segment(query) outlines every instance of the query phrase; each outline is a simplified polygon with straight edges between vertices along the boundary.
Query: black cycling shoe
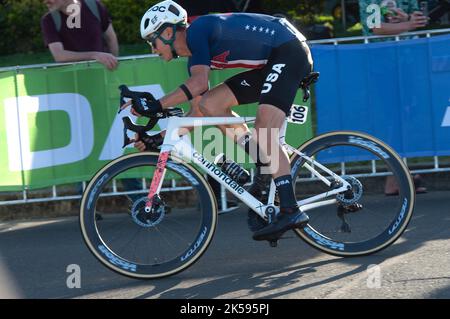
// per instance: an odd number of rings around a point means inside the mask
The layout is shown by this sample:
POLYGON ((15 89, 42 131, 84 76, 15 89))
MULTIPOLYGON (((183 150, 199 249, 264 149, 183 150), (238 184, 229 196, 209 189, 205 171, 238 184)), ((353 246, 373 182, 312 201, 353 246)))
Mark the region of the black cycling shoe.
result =
POLYGON ((291 229, 298 228, 302 228, 306 226, 309 221, 309 216, 298 208, 288 213, 286 209, 282 209, 275 222, 270 224, 266 227, 258 231, 254 232, 253 239, 258 241, 263 240, 275 240, 280 238, 283 233, 291 229))

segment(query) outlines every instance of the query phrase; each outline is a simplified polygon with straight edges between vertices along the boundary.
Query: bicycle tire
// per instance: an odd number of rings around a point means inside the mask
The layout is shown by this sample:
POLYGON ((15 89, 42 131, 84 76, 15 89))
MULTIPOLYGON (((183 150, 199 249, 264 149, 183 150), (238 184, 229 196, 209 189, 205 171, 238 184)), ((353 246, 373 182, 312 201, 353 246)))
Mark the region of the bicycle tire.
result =
MULTIPOLYGON (((385 230, 375 237, 363 242, 346 242, 340 241, 323 234, 318 231, 310 224, 303 229, 294 229, 295 233, 308 244, 321 251, 335 256, 346 257, 351 257, 369 255, 384 249, 395 242, 402 234, 406 230, 407 226, 411 219, 415 202, 415 193, 413 180, 408 168, 395 151, 379 139, 364 133, 349 131, 335 131, 318 136, 308 141, 297 149, 308 156, 312 157, 319 152, 328 148, 336 146, 351 146, 364 149, 375 156, 380 157, 380 154, 388 158, 383 158, 387 166, 391 169, 399 184, 399 196, 397 202, 400 202, 401 206, 397 205, 398 211, 392 221, 385 230)), ((291 173, 295 182, 304 161, 298 154, 294 153, 291 157, 291 173)), ((384 192, 379 196, 385 196, 384 192)), ((298 187, 301 188, 301 182, 298 187)))
POLYGON ((160 278, 172 275, 184 270, 194 264, 206 250, 210 243, 215 232, 217 221, 217 204, 212 191, 209 185, 201 174, 189 165, 170 156, 166 166, 184 176, 191 182, 193 188, 199 195, 199 211, 201 224, 194 238, 178 256, 166 262, 157 264, 140 264, 121 257, 106 244, 99 233, 95 216, 97 202, 102 191, 112 179, 128 169, 144 166, 156 166, 159 154, 152 152, 144 152, 125 155, 107 164, 95 174, 87 186, 82 198, 80 210, 80 225, 83 238, 89 250, 100 262, 113 271, 126 276, 139 279, 151 279, 160 278))

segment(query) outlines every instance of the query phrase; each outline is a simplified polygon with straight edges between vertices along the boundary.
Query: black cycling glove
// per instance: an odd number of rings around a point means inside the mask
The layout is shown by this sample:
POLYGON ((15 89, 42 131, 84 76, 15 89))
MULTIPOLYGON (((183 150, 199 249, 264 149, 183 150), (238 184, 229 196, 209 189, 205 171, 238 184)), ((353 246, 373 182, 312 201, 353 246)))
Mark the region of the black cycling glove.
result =
POLYGON ((161 103, 158 99, 157 101, 152 94, 147 92, 138 92, 129 90, 127 86, 121 85, 119 88, 121 92, 121 97, 120 95, 121 103, 119 104, 123 105, 125 103, 124 98, 132 98, 132 108, 139 114, 143 116, 150 117, 154 117, 158 113, 163 111, 161 103))
POLYGON ((156 116, 154 115, 163 111, 161 103, 159 100, 152 100, 144 98, 140 98, 140 103, 134 103, 134 99, 133 102, 133 109, 138 113, 143 116, 149 117, 156 116))
POLYGON ((159 152, 159 151, 158 147, 162 145, 164 140, 164 136, 163 138, 160 133, 155 135, 151 136, 145 133, 138 133, 138 140, 143 142, 146 148, 144 149, 147 151, 155 151, 159 152))

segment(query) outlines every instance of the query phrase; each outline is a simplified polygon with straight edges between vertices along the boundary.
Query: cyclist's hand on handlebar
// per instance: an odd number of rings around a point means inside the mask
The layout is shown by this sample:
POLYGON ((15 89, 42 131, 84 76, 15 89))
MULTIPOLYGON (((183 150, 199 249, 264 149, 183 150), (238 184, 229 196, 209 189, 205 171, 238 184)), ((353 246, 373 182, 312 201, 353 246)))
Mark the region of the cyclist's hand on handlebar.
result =
POLYGON ((149 135, 145 133, 137 133, 132 141, 134 141, 134 147, 140 151, 159 151, 159 147, 163 144, 164 137, 161 134, 149 135))
MULTIPOLYGON (((123 110, 127 108, 131 105, 132 105, 132 100, 131 100, 127 102, 120 107, 121 110, 123 110)), ((137 113, 133 107, 132 106, 130 112, 135 116, 139 117, 143 116, 141 114, 137 113)))
POLYGON ((127 102, 123 105, 121 106, 121 110, 125 109, 129 106, 131 105, 131 113, 136 116, 142 116, 151 117, 155 115, 155 114, 163 111, 162 106, 159 100, 153 100, 145 98, 140 98, 140 103, 136 103, 133 99, 127 102))
POLYGON ((135 134, 135 137, 133 141, 134 141, 134 147, 141 152, 145 151, 146 149, 146 145, 140 140, 139 139, 139 135, 137 134, 135 134))

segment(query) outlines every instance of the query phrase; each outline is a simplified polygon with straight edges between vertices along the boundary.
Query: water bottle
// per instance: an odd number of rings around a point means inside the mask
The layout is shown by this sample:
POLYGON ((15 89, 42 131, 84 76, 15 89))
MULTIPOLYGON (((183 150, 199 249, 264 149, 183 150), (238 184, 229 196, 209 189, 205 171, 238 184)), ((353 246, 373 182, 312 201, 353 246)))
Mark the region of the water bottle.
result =
POLYGON ((250 174, 247 170, 243 168, 238 164, 232 160, 226 158, 224 153, 223 155, 223 153, 217 156, 214 162, 218 167, 220 167, 223 172, 229 176, 240 185, 242 186, 247 183, 250 179, 250 174))

